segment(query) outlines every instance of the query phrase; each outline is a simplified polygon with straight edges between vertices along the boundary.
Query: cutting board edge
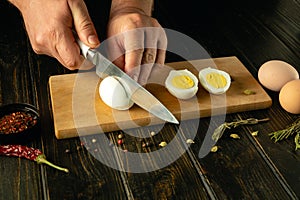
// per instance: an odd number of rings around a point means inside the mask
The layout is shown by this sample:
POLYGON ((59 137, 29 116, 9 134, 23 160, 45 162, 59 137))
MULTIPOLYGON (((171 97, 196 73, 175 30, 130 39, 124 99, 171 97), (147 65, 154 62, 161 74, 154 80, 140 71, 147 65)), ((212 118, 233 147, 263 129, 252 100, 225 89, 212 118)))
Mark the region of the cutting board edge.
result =
MULTIPOLYGON (((99 129, 96 127, 82 127, 84 128, 88 128, 90 129, 88 133, 79 135, 77 130, 76 128, 61 130, 55 128, 55 135, 57 139, 66 139, 78 137, 90 136, 96 134, 103 134, 107 132, 109 132, 108 131, 100 132, 99 133, 99 129), (65 136, 68 135, 67 137, 65 136)), ((270 97, 270 99, 264 102, 264 104, 252 104, 253 107, 246 109, 241 112, 253 111, 262 110, 270 108, 272 105, 272 100, 270 97)), ((225 112, 219 111, 221 112, 215 111, 213 115, 210 113, 211 114, 206 113, 206 114, 200 116, 199 119, 204 118, 221 115, 228 114, 238 113, 241 111, 237 111, 232 107, 224 113, 225 112)), ((192 116, 179 120, 182 121, 194 120, 196 119, 192 116)), ((161 124, 159 120, 150 125, 154 125, 161 124)), ((138 126, 136 127, 125 128, 122 130, 127 130, 135 128, 138 128, 138 126)), ((121 130, 117 128, 109 131, 110 132, 121 130)), ((149 126, 149 125, 145 124, 141 124, 141 126, 149 126)))

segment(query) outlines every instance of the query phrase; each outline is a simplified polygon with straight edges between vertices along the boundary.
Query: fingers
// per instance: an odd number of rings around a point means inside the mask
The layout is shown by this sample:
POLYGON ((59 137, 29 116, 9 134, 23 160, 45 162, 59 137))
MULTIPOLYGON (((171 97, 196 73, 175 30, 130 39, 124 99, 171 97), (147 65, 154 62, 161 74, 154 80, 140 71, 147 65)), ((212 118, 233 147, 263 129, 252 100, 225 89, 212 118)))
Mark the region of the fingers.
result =
MULTIPOLYGON (((72 1, 68 1, 69 7, 73 18, 74 26, 79 38, 87 45, 93 48, 97 47, 100 42, 99 42, 95 28, 92 22, 85 4, 84 1, 78 0, 74 0, 72 1)), ((73 35, 71 28, 63 35, 66 37, 61 38, 56 47, 57 54, 57 59, 67 68, 72 70, 75 69, 79 69, 86 70, 91 68, 94 66, 91 62, 87 60, 80 54, 80 50, 78 45, 73 35)))
POLYGON ((167 42, 167 38, 166 34, 163 29, 158 29, 159 39, 158 38, 157 50, 156 63, 161 64, 159 65, 164 65, 165 60, 166 56, 167 42))
POLYGON ((83 0, 72 0, 50 1, 31 1, 29 6, 24 7, 21 10, 28 36, 33 49, 35 53, 51 56, 57 59, 62 65, 71 70, 77 69, 83 65, 86 69, 87 66, 91 67, 80 54, 80 50, 73 35, 73 28, 75 23, 75 28, 81 40, 83 40, 86 44, 90 46, 99 44, 99 41, 94 41, 96 33, 95 29, 92 23, 83 0))
POLYGON ((131 77, 142 85, 146 84, 149 77, 152 69, 155 63, 158 64, 163 65, 165 60, 166 50, 167 43, 165 34, 161 34, 163 33, 160 28, 143 28, 141 29, 135 29, 130 31, 126 33, 124 39, 126 52, 125 55, 125 70, 131 77), (139 40, 136 39, 139 38, 139 40))
POLYGON ((141 63, 142 63, 139 76, 138 82, 143 85, 146 84, 151 73, 153 67, 156 60, 157 53, 157 49, 153 48, 146 48, 143 53, 143 57, 141 63))
POLYGON ((72 39, 72 34, 71 32, 64 35, 62 35, 63 38, 57 39, 59 40, 56 46, 55 46, 57 54, 57 59, 65 66, 70 69, 74 69, 81 65, 81 64, 83 61, 82 57, 80 55, 80 51, 78 47, 74 44, 74 39, 72 39))
POLYGON ((81 41, 87 45, 92 48, 96 48, 100 43, 94 26, 92 21, 90 17, 86 6, 83 0, 69 0, 68 2, 73 18, 75 29, 81 41))
POLYGON ((141 63, 143 55, 143 49, 140 49, 136 50, 129 52, 125 54, 125 72, 129 74, 129 76, 138 82, 139 81, 139 77, 141 72, 141 63))
POLYGON ((56 39, 57 42, 55 42, 54 49, 52 55, 54 57, 63 65, 70 70, 79 69, 79 68, 83 70, 91 69, 94 65, 92 63, 88 61, 80 54, 80 50, 73 36, 73 34, 71 30, 65 30, 64 34, 61 34, 61 37, 56 39))
POLYGON ((164 65, 166 56, 166 50, 160 49, 157 50, 156 62, 157 64, 164 65))

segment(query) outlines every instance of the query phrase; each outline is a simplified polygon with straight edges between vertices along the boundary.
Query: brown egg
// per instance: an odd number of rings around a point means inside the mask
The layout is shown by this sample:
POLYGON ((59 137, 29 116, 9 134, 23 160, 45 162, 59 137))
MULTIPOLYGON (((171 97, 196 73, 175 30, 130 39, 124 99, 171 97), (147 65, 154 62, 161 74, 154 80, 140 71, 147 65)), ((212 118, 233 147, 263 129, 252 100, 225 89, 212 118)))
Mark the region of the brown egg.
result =
POLYGON ((259 82, 265 87, 273 91, 279 92, 282 87, 288 82, 292 80, 299 79, 299 75, 297 71, 294 67, 287 63, 283 61, 277 60, 273 60, 266 62, 259 68, 258 75, 259 82))
POLYGON ((300 81, 299 79, 297 80, 293 80, 285 84, 280 91, 279 96, 279 101, 282 107, 287 111, 293 114, 300 114, 300 81))

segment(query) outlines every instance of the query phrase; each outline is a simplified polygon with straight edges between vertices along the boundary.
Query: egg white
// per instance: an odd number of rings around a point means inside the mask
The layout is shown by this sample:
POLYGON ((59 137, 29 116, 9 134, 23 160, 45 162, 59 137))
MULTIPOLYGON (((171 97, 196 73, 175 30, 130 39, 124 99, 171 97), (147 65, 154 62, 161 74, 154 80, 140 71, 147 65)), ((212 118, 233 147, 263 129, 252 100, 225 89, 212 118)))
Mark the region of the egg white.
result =
POLYGON ((184 99, 184 100, 192 98, 197 92, 198 90, 198 80, 196 76, 192 73, 186 69, 182 70, 171 70, 168 75, 168 76, 165 81, 165 86, 170 93, 174 96, 180 99, 184 99), (176 87, 172 84, 172 79, 176 76, 180 76, 183 75, 190 77, 193 80, 194 84, 191 88, 184 89, 176 87))
POLYGON ((124 87, 120 82, 117 77, 109 76, 102 80, 99 86, 99 93, 100 97, 105 104, 114 109, 121 110, 126 110, 133 106, 134 102, 131 100, 126 91, 124 87))
POLYGON ((199 71, 199 79, 201 84, 209 93, 216 94, 222 94, 226 92, 229 88, 231 84, 231 80, 230 75, 226 72, 221 70, 208 67, 199 71), (210 73, 216 73, 224 76, 226 80, 226 84, 224 87, 216 88, 207 82, 206 77, 207 73, 208 75, 210 73))

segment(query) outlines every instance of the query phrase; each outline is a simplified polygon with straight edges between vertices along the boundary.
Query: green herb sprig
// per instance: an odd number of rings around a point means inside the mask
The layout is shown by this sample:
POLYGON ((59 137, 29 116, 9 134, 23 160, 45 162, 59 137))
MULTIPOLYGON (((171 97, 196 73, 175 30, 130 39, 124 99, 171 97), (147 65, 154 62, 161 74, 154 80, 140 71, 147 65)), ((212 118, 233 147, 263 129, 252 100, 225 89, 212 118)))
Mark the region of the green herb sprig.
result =
POLYGON ((293 135, 296 134, 294 139, 295 145, 296 145, 295 150, 300 149, 300 118, 298 118, 298 119, 286 128, 278 131, 275 131, 269 134, 272 140, 273 139, 275 143, 283 140, 288 138, 293 135))
POLYGON ((269 118, 261 119, 250 118, 248 119, 242 120, 230 122, 226 122, 222 124, 218 127, 215 130, 212 136, 212 139, 216 142, 221 138, 226 129, 236 128, 237 126, 251 124, 256 124, 260 122, 264 122, 269 120, 269 118))

